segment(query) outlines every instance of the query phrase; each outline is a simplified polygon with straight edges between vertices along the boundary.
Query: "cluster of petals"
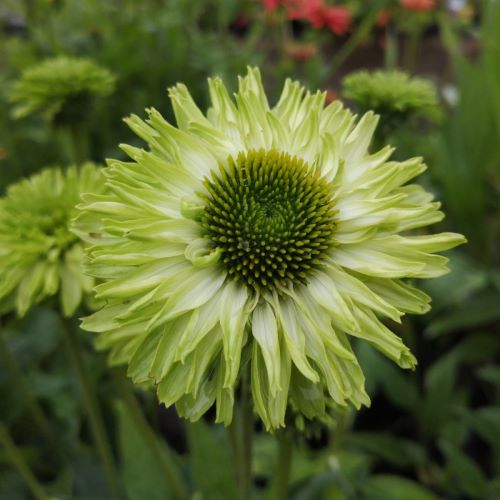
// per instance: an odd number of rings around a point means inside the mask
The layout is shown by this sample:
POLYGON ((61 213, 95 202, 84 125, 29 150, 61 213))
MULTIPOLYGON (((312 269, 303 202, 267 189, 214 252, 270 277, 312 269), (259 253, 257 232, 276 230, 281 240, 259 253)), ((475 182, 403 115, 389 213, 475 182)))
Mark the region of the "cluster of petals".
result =
POLYGON ((263 5, 267 11, 272 12, 281 5, 285 7, 289 20, 297 20, 309 22, 316 30, 327 26, 333 32, 338 35, 342 35, 348 32, 351 24, 351 16, 350 12, 346 7, 329 5, 322 0, 262 0, 263 5))
POLYGON ((399 323, 404 313, 425 313, 431 299, 406 279, 434 278, 447 273, 447 258, 435 254, 464 242, 463 236, 449 232, 432 235, 407 233, 442 220, 443 215, 432 195, 410 180, 426 169, 419 157, 400 162, 389 159, 394 149, 387 147, 375 152, 368 150, 379 118, 370 112, 359 120, 337 100, 325 107, 325 93, 309 93, 297 82, 287 80, 277 104, 270 107, 257 69, 251 69, 241 80, 233 100, 221 79, 209 79, 211 106, 205 115, 196 105, 186 87, 180 84, 169 91, 178 127, 167 122, 156 109, 149 109, 146 121, 132 115, 126 122, 149 146, 145 149, 122 145, 131 161, 110 160, 104 173, 108 190, 104 195, 86 195, 74 230, 88 243, 86 271, 101 282, 94 288, 104 307, 83 321, 83 328, 97 333, 97 347, 109 350, 112 363, 128 365, 128 373, 136 383, 154 382, 160 401, 168 406, 175 404, 180 415, 196 421, 215 404, 217 421, 230 424, 237 390, 242 379, 249 380, 254 408, 268 430, 283 427, 288 407, 307 418, 323 417, 328 404, 360 406, 369 404, 363 374, 349 339, 363 339, 403 368, 414 368, 416 360, 402 340, 384 324, 383 317, 399 323), (217 172, 229 172, 230 159, 256 150, 283 152, 307 164, 306 175, 321 175, 335 206, 335 238, 316 271, 309 274, 307 284, 292 283, 277 290, 257 292, 231 278, 221 256, 197 219, 204 211, 205 181, 217 172))

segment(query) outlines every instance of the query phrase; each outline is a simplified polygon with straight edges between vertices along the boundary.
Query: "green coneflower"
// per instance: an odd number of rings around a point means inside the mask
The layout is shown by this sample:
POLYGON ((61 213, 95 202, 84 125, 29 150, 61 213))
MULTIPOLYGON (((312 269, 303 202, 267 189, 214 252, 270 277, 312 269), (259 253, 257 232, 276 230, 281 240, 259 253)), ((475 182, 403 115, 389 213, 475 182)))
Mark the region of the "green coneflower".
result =
POLYGON ((249 369, 254 407, 268 430, 283 426, 288 404, 309 419, 323 415, 329 397, 338 404, 369 405, 363 374, 349 343, 350 336, 365 339, 403 368, 414 368, 416 360, 402 341, 378 317, 399 321, 403 313, 425 313, 429 308, 429 297, 406 282, 404 278, 434 278, 447 272, 447 258, 433 254, 465 242, 461 234, 445 233, 428 236, 399 235, 443 219, 438 204, 420 186, 406 183, 426 168, 419 157, 403 162, 388 161, 393 149, 386 147, 372 154, 367 150, 378 119, 370 112, 358 120, 337 101, 324 108, 324 94, 306 92, 298 83, 287 80, 277 105, 269 107, 258 69, 249 69, 232 101, 221 79, 208 80, 212 105, 206 116, 197 108, 184 84, 169 89, 178 127, 171 126, 155 109, 149 109, 146 122, 133 115, 126 122, 149 145, 148 151, 123 145, 132 162, 110 160, 105 172, 110 195, 86 195, 76 226, 79 235, 92 244, 87 251, 89 273, 101 280, 95 295, 107 305, 83 321, 83 328, 99 333, 97 346, 110 350, 112 363, 127 363, 134 382, 155 381, 160 401, 168 406, 175 403, 180 414, 194 421, 216 402, 218 421, 227 424, 232 420, 235 389, 243 372, 249 369))
POLYGON ((87 115, 95 97, 108 95, 114 90, 115 78, 107 69, 101 67, 91 60, 60 56, 42 62, 25 70, 20 79, 14 84, 11 94, 11 100, 17 105, 14 109, 14 116, 18 118, 34 113, 40 113, 57 124, 65 125, 77 122, 87 115))
POLYGON ((413 77, 402 71, 384 71, 380 70, 375 72, 359 71, 345 77, 342 83, 343 90, 342 96, 356 104, 361 112, 372 110, 381 115, 382 125, 388 129, 393 129, 403 124, 406 120, 419 117, 433 119, 439 116, 439 103, 436 88, 432 82, 423 78, 413 77))
POLYGON ((24 315, 31 306, 59 293, 59 297, 62 311, 65 316, 72 315, 80 303, 83 295, 89 293, 93 286, 93 279, 83 274, 81 263, 83 255, 83 244, 70 230, 70 221, 75 215, 75 206, 80 200, 81 192, 101 192, 103 188, 103 180, 100 169, 89 163, 79 169, 71 167, 65 171, 55 168, 50 168, 10 186, 5 197, 0 200, 0 310, 5 311, 15 309, 20 316, 24 315))

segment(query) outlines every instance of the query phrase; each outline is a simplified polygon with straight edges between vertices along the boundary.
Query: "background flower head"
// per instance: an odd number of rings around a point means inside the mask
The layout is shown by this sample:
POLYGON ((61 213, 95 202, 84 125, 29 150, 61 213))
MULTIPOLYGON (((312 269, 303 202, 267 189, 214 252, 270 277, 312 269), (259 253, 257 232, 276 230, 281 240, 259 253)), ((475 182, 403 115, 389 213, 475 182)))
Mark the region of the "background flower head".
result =
POLYGON ((5 311, 15 309, 20 316, 24 315, 32 305, 38 303, 47 298, 58 294, 63 314, 70 317, 81 302, 83 295, 92 291, 93 279, 83 274, 81 267, 83 254, 82 243, 69 229, 70 223, 75 213, 75 206, 79 201, 81 192, 101 192, 103 187, 100 169, 88 162, 79 169, 71 167, 64 171, 58 168, 49 168, 10 187, 5 197, 0 200, 0 310, 5 311))
POLYGON ((343 79, 342 86, 342 97, 354 103, 361 113, 372 109, 381 116, 381 131, 388 131, 393 130, 415 118, 424 118, 432 120, 438 119, 440 115, 439 102, 435 86, 431 81, 421 78, 413 77, 402 71, 386 71, 380 70, 375 72, 360 71, 350 74, 343 79))
POLYGON ((65 124, 80 120, 89 110, 95 97, 109 94, 114 90, 115 78, 107 69, 101 67, 91 60, 61 56, 52 59, 48 59, 36 65, 25 70, 20 79, 14 84, 11 94, 11 100, 17 105, 14 109, 14 116, 20 118, 33 113, 41 113, 48 119, 60 124, 65 124))
POLYGON ((180 414, 195 421, 216 402, 218 421, 228 424, 232 418, 234 395, 242 371, 249 370, 255 410, 269 430, 283 426, 288 404, 307 418, 323 417, 327 399, 341 406, 369 404, 363 374, 350 345, 350 336, 366 340, 403 368, 414 368, 416 361, 401 339, 382 323, 380 316, 399 322, 403 313, 426 313, 430 297, 410 285, 404 278, 433 278, 447 273, 446 258, 435 254, 464 242, 463 236, 451 233, 411 236, 406 232, 440 221, 443 215, 433 197, 417 185, 406 183, 426 168, 419 157, 402 162, 390 161, 391 147, 372 152, 368 148, 378 120, 371 112, 358 119, 337 100, 325 108, 323 92, 309 93, 297 82, 287 80, 276 106, 269 106, 258 69, 248 69, 233 100, 220 78, 208 80, 212 105, 205 116, 182 84, 169 90, 178 126, 171 125, 154 109, 149 109, 146 122, 133 115, 126 122, 149 145, 147 150, 123 146, 131 161, 110 160, 105 172, 109 196, 87 195, 75 228, 89 242, 87 270, 102 281, 95 289, 97 298, 105 300, 107 305, 84 321, 83 328, 99 333, 98 347, 110 349, 112 363, 128 363, 130 376, 137 382, 153 380, 157 385, 159 399, 168 406, 175 403, 180 414))

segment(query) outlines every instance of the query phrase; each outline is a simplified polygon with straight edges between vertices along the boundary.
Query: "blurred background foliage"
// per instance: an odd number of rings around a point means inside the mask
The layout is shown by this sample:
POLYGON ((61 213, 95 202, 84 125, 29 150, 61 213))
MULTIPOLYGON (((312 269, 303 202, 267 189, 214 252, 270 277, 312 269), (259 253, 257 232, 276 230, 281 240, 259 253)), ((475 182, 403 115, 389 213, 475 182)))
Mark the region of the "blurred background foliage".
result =
MULTIPOLYGON (((297 451, 293 457, 290 499, 360 499, 373 500, 500 499, 500 226, 500 2, 491 0, 346 0, 342 2, 295 2, 294 10, 279 0, 3 0, 0 8, 0 192, 15 181, 51 164, 66 165, 79 158, 71 135, 39 113, 16 119, 13 90, 26 69, 55 56, 86 57, 115 75, 114 92, 96 98, 91 111, 76 123, 79 136, 85 139, 85 158, 102 164, 106 157, 121 157, 118 143, 138 143, 121 119, 152 105, 172 119, 165 87, 184 81, 202 108, 207 105, 206 76, 219 75, 232 87, 247 65, 260 65, 273 98, 287 75, 299 79, 309 87, 325 89, 328 101, 342 97, 349 74, 356 70, 401 69, 425 79, 436 88, 438 101, 432 114, 406 114, 394 120, 393 109, 381 109, 385 141, 397 146, 396 158, 423 155, 429 168, 420 180, 442 201, 447 217, 439 228, 465 233, 470 244, 450 254, 452 274, 424 285, 433 300, 433 310, 424 317, 408 318, 396 327, 419 359, 418 369, 411 374, 400 370, 364 343, 357 350, 365 371, 372 408, 339 414, 331 426, 313 425, 296 437, 297 451), (322 4, 321 17, 309 7, 322 4)), ((62 332, 69 327, 49 304, 35 308, 22 321, 9 314, 1 318, 0 347, 0 499, 11 500, 46 497, 85 499, 112 498, 92 438, 92 427, 82 402, 82 394, 62 332)), ((148 390, 132 390, 121 374, 107 370, 104 356, 93 349, 91 335, 77 332, 84 349, 83 365, 96 392, 118 470, 121 495, 131 500, 173 498, 171 484, 161 465, 165 457, 180 469, 196 499, 236 498, 226 434, 208 419, 187 427, 172 411, 159 407, 148 390), (143 432, 140 422, 145 417, 154 433, 143 432)), ((256 498, 273 498, 272 479, 279 464, 274 440, 257 428, 253 464, 256 498)), ((346 91, 347 104, 362 111, 362 104, 346 91)))

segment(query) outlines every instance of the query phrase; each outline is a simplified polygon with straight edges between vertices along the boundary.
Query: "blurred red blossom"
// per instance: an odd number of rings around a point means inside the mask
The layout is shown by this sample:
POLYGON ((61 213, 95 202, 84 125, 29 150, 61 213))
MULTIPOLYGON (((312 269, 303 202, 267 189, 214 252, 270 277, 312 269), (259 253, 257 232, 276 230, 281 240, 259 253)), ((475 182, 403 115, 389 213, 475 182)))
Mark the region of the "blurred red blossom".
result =
POLYGON ((391 20, 391 14, 389 10, 387 9, 382 9, 379 13, 377 17, 377 26, 384 28, 388 26, 391 20))
POLYGON ((327 87, 325 91, 325 105, 327 105, 336 100, 339 99, 339 95, 337 91, 331 87, 327 87))
POLYGON ((436 6, 436 0, 400 0, 400 5, 407 10, 417 12, 427 12, 433 10, 436 6))
POLYGON ((271 12, 275 10, 280 5, 284 6, 288 19, 305 21, 311 24, 313 28, 318 29, 322 28, 326 26, 333 32, 338 35, 343 35, 349 30, 351 23, 351 15, 349 10, 343 6, 334 6, 326 4, 323 0, 260 0, 266 11, 271 12))
POLYGON ((284 3, 283 0, 260 0, 263 5, 265 10, 269 12, 272 12, 277 9, 278 6, 284 3))
POLYGON ((338 35, 342 35, 348 32, 351 24, 351 16, 350 11, 343 7, 332 7, 334 6, 325 8, 324 15, 325 23, 329 28, 333 32, 338 35))

